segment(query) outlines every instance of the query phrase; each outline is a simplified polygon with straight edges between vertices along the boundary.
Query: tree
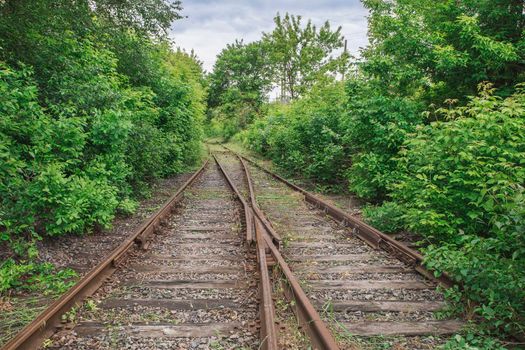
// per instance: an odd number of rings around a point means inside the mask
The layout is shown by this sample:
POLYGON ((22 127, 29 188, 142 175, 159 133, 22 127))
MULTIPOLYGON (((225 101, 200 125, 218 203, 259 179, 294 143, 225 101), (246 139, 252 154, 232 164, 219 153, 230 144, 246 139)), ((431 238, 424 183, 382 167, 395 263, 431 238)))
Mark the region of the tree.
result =
POLYGON ((304 27, 301 22, 302 17, 286 14, 283 18, 279 14, 274 18, 275 28, 272 32, 263 34, 263 39, 269 51, 271 64, 275 66, 273 70, 273 81, 281 90, 281 99, 285 100, 288 98, 295 99, 304 94, 320 79, 327 73, 341 72, 341 66, 348 62, 348 55, 344 52, 338 55, 334 51, 343 47, 344 41, 340 26, 333 32, 327 20, 319 29, 309 20, 304 27))
POLYGON ((352 165, 347 174, 350 190, 367 199, 379 202, 389 198, 388 187, 397 177, 395 158, 403 144, 420 125, 442 118, 443 114, 438 112, 440 108, 449 108, 467 103, 469 96, 475 95, 478 84, 484 81, 491 81, 500 96, 506 96, 514 90, 516 84, 525 78, 523 35, 523 16, 517 16, 524 8, 512 0, 491 2, 487 1, 440 1, 438 5, 433 1, 406 0, 384 1, 367 0, 363 3, 370 9, 369 30, 370 44, 363 52, 363 59, 359 64, 359 75, 348 81, 348 112, 346 137, 353 150, 352 165), (496 20, 506 24, 498 27, 496 20))
POLYGON ((370 10, 369 25, 370 45, 362 54, 366 60, 361 64, 367 75, 380 78, 391 91, 406 96, 415 96, 429 104, 443 106, 446 100, 459 100, 461 104, 467 103, 467 96, 475 96, 478 83, 485 81, 491 81, 501 94, 509 95, 513 91, 515 84, 525 79, 525 40, 522 34, 525 28, 524 3, 519 0, 463 0, 459 1, 405 0, 392 1, 382 0, 364 0, 364 5, 370 10))
POLYGON ((246 44, 241 40, 237 40, 232 44, 228 44, 226 48, 221 51, 217 58, 213 71, 209 77, 209 89, 208 102, 210 107, 217 107, 223 100, 227 90, 235 89, 250 97, 255 103, 259 104, 263 102, 270 89, 270 77, 268 71, 270 64, 263 42, 256 42, 246 44))
POLYGON ((228 131, 226 136, 230 136, 245 127, 261 114, 264 103, 267 99, 267 95, 271 87, 270 78, 270 65, 264 42, 255 42, 246 44, 241 41, 236 41, 232 44, 228 44, 218 56, 213 71, 208 77, 209 83, 208 103, 209 117, 222 121, 228 131))
POLYGON ((148 188, 148 184, 159 177, 179 172, 195 160, 200 151, 201 124, 204 114, 205 92, 202 68, 195 58, 182 52, 174 52, 158 30, 169 28, 168 18, 174 18, 175 3, 153 0, 144 2, 124 1, 7 0, 0 2, 0 152, 0 241, 9 242, 15 256, 29 255, 28 250, 16 249, 20 241, 29 242, 39 237, 83 232, 110 225, 117 210, 130 211, 134 206, 134 200, 148 188), (133 24, 120 20, 121 16, 137 20, 133 24))
POLYGON ((107 20, 110 28, 122 28, 135 30, 147 36, 156 37, 166 37, 171 24, 176 20, 181 19, 182 3, 178 0, 104 0, 87 0, 91 8, 95 11, 97 15, 107 20))

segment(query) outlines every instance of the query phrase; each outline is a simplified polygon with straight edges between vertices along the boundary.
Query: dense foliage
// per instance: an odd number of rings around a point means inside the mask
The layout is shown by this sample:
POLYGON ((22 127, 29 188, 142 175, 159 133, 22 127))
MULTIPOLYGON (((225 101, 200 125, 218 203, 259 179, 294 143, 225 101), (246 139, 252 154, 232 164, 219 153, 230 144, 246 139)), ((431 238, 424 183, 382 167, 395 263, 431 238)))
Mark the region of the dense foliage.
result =
MULTIPOLYGON (((136 205, 136 199, 155 179, 182 171, 185 166, 194 162, 200 151, 200 126, 205 110, 204 82, 200 63, 192 56, 180 51, 173 51, 163 35, 173 19, 179 18, 180 3, 159 0, 115 2, 102 0, 90 1, 17 1, 0 1, 0 239, 9 248, 1 253, 22 262, 38 255, 30 243, 42 237, 84 232, 109 226, 117 211, 130 212, 136 205)), ((0 266, 0 271, 14 271, 12 258, 0 266)), ((29 263, 17 269, 26 273, 39 268, 29 263)))
MULTIPOLYGON (((459 310, 481 321, 484 333, 525 334, 525 245, 525 219, 523 210, 525 169, 525 94, 523 84, 525 77, 525 21, 523 1, 507 0, 488 1, 362 0, 369 11, 369 46, 362 51, 362 58, 355 62, 356 69, 340 83, 326 75, 316 79, 289 104, 275 103, 269 105, 265 114, 237 136, 249 147, 271 159, 286 172, 336 187, 343 185, 369 203, 364 210, 365 218, 382 230, 389 232, 405 230, 415 233, 423 242, 427 265, 439 272, 446 271, 463 286, 447 293, 459 310)), ((498 348, 495 343, 470 336, 456 338, 447 346, 463 348, 473 347, 498 348)))
POLYGON ((270 88, 269 58, 264 43, 260 42, 245 44, 241 41, 237 41, 233 44, 229 44, 217 57, 213 72, 209 75, 208 110, 208 118, 214 124, 210 132, 228 139, 240 130, 245 128, 257 118, 262 116, 267 94, 270 88))
POLYGON ((407 142, 398 159, 400 176, 392 186, 391 196, 401 207, 400 212, 407 228, 419 233, 434 245, 426 248, 429 265, 440 271, 448 271, 464 285, 463 293, 477 304, 474 311, 495 327, 503 327, 508 333, 523 333, 525 329, 523 314, 525 307, 525 212, 524 208, 525 150, 525 92, 518 86, 518 92, 504 99, 492 95, 490 90, 484 90, 480 97, 474 98, 467 106, 447 111, 447 121, 434 123, 421 127, 416 136, 407 142))
POLYGON ((282 18, 278 13, 274 20, 275 27, 272 32, 263 34, 263 42, 267 45, 269 54, 274 84, 280 87, 281 95, 281 100, 289 99, 293 100, 303 95, 313 86, 315 82, 323 79, 327 74, 332 73, 344 72, 345 64, 348 58, 347 53, 337 54, 336 50, 342 48, 344 44, 344 39, 341 34, 341 26, 334 31, 327 20, 319 29, 309 19, 304 26, 301 16, 290 15, 286 13, 282 18))
POLYGON ((275 28, 270 33, 264 33, 261 40, 246 44, 242 40, 229 45, 218 55, 213 71, 209 76, 208 117, 210 126, 208 132, 209 136, 222 136, 225 140, 230 138, 256 120, 267 114, 268 93, 273 89, 280 89, 280 101, 295 100, 302 96, 314 86, 322 81, 330 82, 335 75, 345 73, 348 69, 348 53, 336 51, 344 46, 344 39, 341 34, 341 27, 333 30, 327 21, 319 29, 309 20, 304 25, 301 16, 295 16, 287 13, 283 16, 277 14, 274 20, 275 28))
POLYGON ((257 120, 249 129, 239 135, 256 151, 270 158, 288 172, 292 174, 297 174, 328 183, 332 183, 343 175, 341 164, 345 164, 345 153, 341 141, 344 122, 341 118, 344 114, 344 107, 345 96, 343 83, 332 82, 331 84, 320 84, 314 87, 308 96, 290 105, 275 104, 271 106, 268 117, 257 120))

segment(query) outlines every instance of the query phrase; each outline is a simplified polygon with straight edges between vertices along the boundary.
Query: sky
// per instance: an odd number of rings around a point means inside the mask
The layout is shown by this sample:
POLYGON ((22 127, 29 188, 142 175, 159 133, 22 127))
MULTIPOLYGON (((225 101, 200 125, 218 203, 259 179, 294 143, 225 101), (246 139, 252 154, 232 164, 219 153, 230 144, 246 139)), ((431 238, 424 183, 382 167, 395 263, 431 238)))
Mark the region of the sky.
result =
POLYGON ((318 26, 328 20, 334 29, 338 26, 342 26, 342 33, 348 41, 348 49, 352 55, 357 55, 360 48, 367 45, 367 11, 358 0, 299 1, 295 0, 274 1, 252 0, 243 1, 227 0, 220 1, 198 0, 185 0, 183 4, 182 15, 188 17, 177 21, 172 26, 170 36, 175 41, 175 45, 184 49, 189 52, 193 49, 204 65, 204 70, 211 72, 216 56, 227 44, 239 39, 249 42, 259 40, 262 32, 270 32, 273 28, 273 19, 277 12, 301 15, 305 20, 309 18, 318 26))

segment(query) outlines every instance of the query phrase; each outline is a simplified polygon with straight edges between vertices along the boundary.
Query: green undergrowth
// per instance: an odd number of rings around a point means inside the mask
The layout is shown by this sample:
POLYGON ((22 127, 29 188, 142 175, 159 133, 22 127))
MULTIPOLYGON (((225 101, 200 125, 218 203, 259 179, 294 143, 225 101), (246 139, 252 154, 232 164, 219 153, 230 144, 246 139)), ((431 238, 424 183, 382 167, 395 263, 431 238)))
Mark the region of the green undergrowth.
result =
POLYGON ((367 205, 362 208, 362 213, 364 218, 369 224, 383 232, 388 233, 395 233, 400 231, 404 228, 404 224, 400 210, 399 205, 395 202, 384 202, 381 206, 367 205))
POLYGON ((0 266, 0 346, 6 343, 23 327, 30 322, 48 306, 51 302, 59 297, 69 289, 78 279, 78 274, 70 268, 58 269, 50 263, 37 262, 33 260, 19 261, 9 258, 4 261, 0 266))
MULTIPOLYGON (((41 312, 46 308, 48 300, 38 297, 10 298, 4 297, 0 299, 0 347, 12 338, 22 327, 30 322, 41 312)), ((56 297, 56 295, 46 296, 49 297, 56 297)))
POLYGON ((63 293, 69 289, 74 283, 77 277, 77 273, 71 269, 56 269, 51 263, 39 263, 32 261, 21 261, 17 262, 11 258, 4 261, 0 266, 0 295, 12 290, 19 292, 39 292, 45 295, 58 294, 63 293))

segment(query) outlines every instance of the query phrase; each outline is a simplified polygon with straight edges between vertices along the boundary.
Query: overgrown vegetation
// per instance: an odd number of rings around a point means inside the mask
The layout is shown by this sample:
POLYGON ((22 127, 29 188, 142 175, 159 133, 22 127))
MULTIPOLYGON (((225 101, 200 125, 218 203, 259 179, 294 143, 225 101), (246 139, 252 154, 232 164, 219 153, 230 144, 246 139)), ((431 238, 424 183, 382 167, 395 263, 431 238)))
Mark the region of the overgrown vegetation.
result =
POLYGON ((279 40, 288 43, 287 38, 304 39, 305 26, 288 16, 291 26, 282 26, 282 18, 278 17, 273 34, 264 34, 261 43, 272 42, 268 61, 278 68, 276 57, 286 60, 287 67, 298 59, 317 73, 300 75, 309 83, 290 92, 290 74, 279 75, 286 69, 273 71, 271 82, 287 91, 280 102, 264 103, 249 126, 236 122, 237 138, 250 148, 269 158, 285 172, 328 185, 343 185, 369 203, 363 214, 371 223, 388 232, 407 230, 418 235, 424 242, 427 265, 439 272, 447 271, 464 288, 449 291, 449 296, 456 306, 455 312, 462 311, 480 323, 478 336, 455 337, 447 348, 499 348, 487 335, 525 335, 525 236, 524 197, 525 161, 525 89, 525 22, 523 1, 509 0, 456 1, 404 0, 362 0, 369 11, 369 44, 349 70, 346 55, 332 60, 333 49, 342 47, 343 38, 335 32, 325 35, 331 38, 327 52, 318 51, 322 68, 317 63, 300 58, 302 51, 289 44, 278 45, 279 40))
POLYGON ((276 87, 280 90, 281 101, 295 100, 307 93, 316 82, 329 81, 329 76, 344 74, 348 67, 349 56, 346 52, 336 53, 344 45, 340 27, 333 31, 328 22, 318 28, 309 21, 304 24, 302 18, 287 13, 283 16, 277 14, 274 20, 275 28, 272 32, 264 33, 261 40, 246 44, 241 40, 227 46, 218 56, 213 71, 209 77, 210 88, 208 98, 208 119, 209 123, 208 134, 213 137, 219 136, 228 139, 268 113, 267 94, 276 87))
POLYGON ((43 0, 29 1, 0 1, 0 240, 4 243, 2 273, 15 278, 2 278, 1 292, 14 288, 24 288, 24 281, 33 283, 38 276, 52 273, 48 265, 36 266, 37 253, 32 243, 43 237, 85 233, 110 226, 117 210, 130 213, 136 206, 136 201, 154 180, 180 172, 200 155, 201 122, 204 116, 205 88, 201 65, 194 56, 172 49, 165 35, 172 21, 180 17, 181 3, 158 0, 114 2, 102 0, 88 1, 43 0))

